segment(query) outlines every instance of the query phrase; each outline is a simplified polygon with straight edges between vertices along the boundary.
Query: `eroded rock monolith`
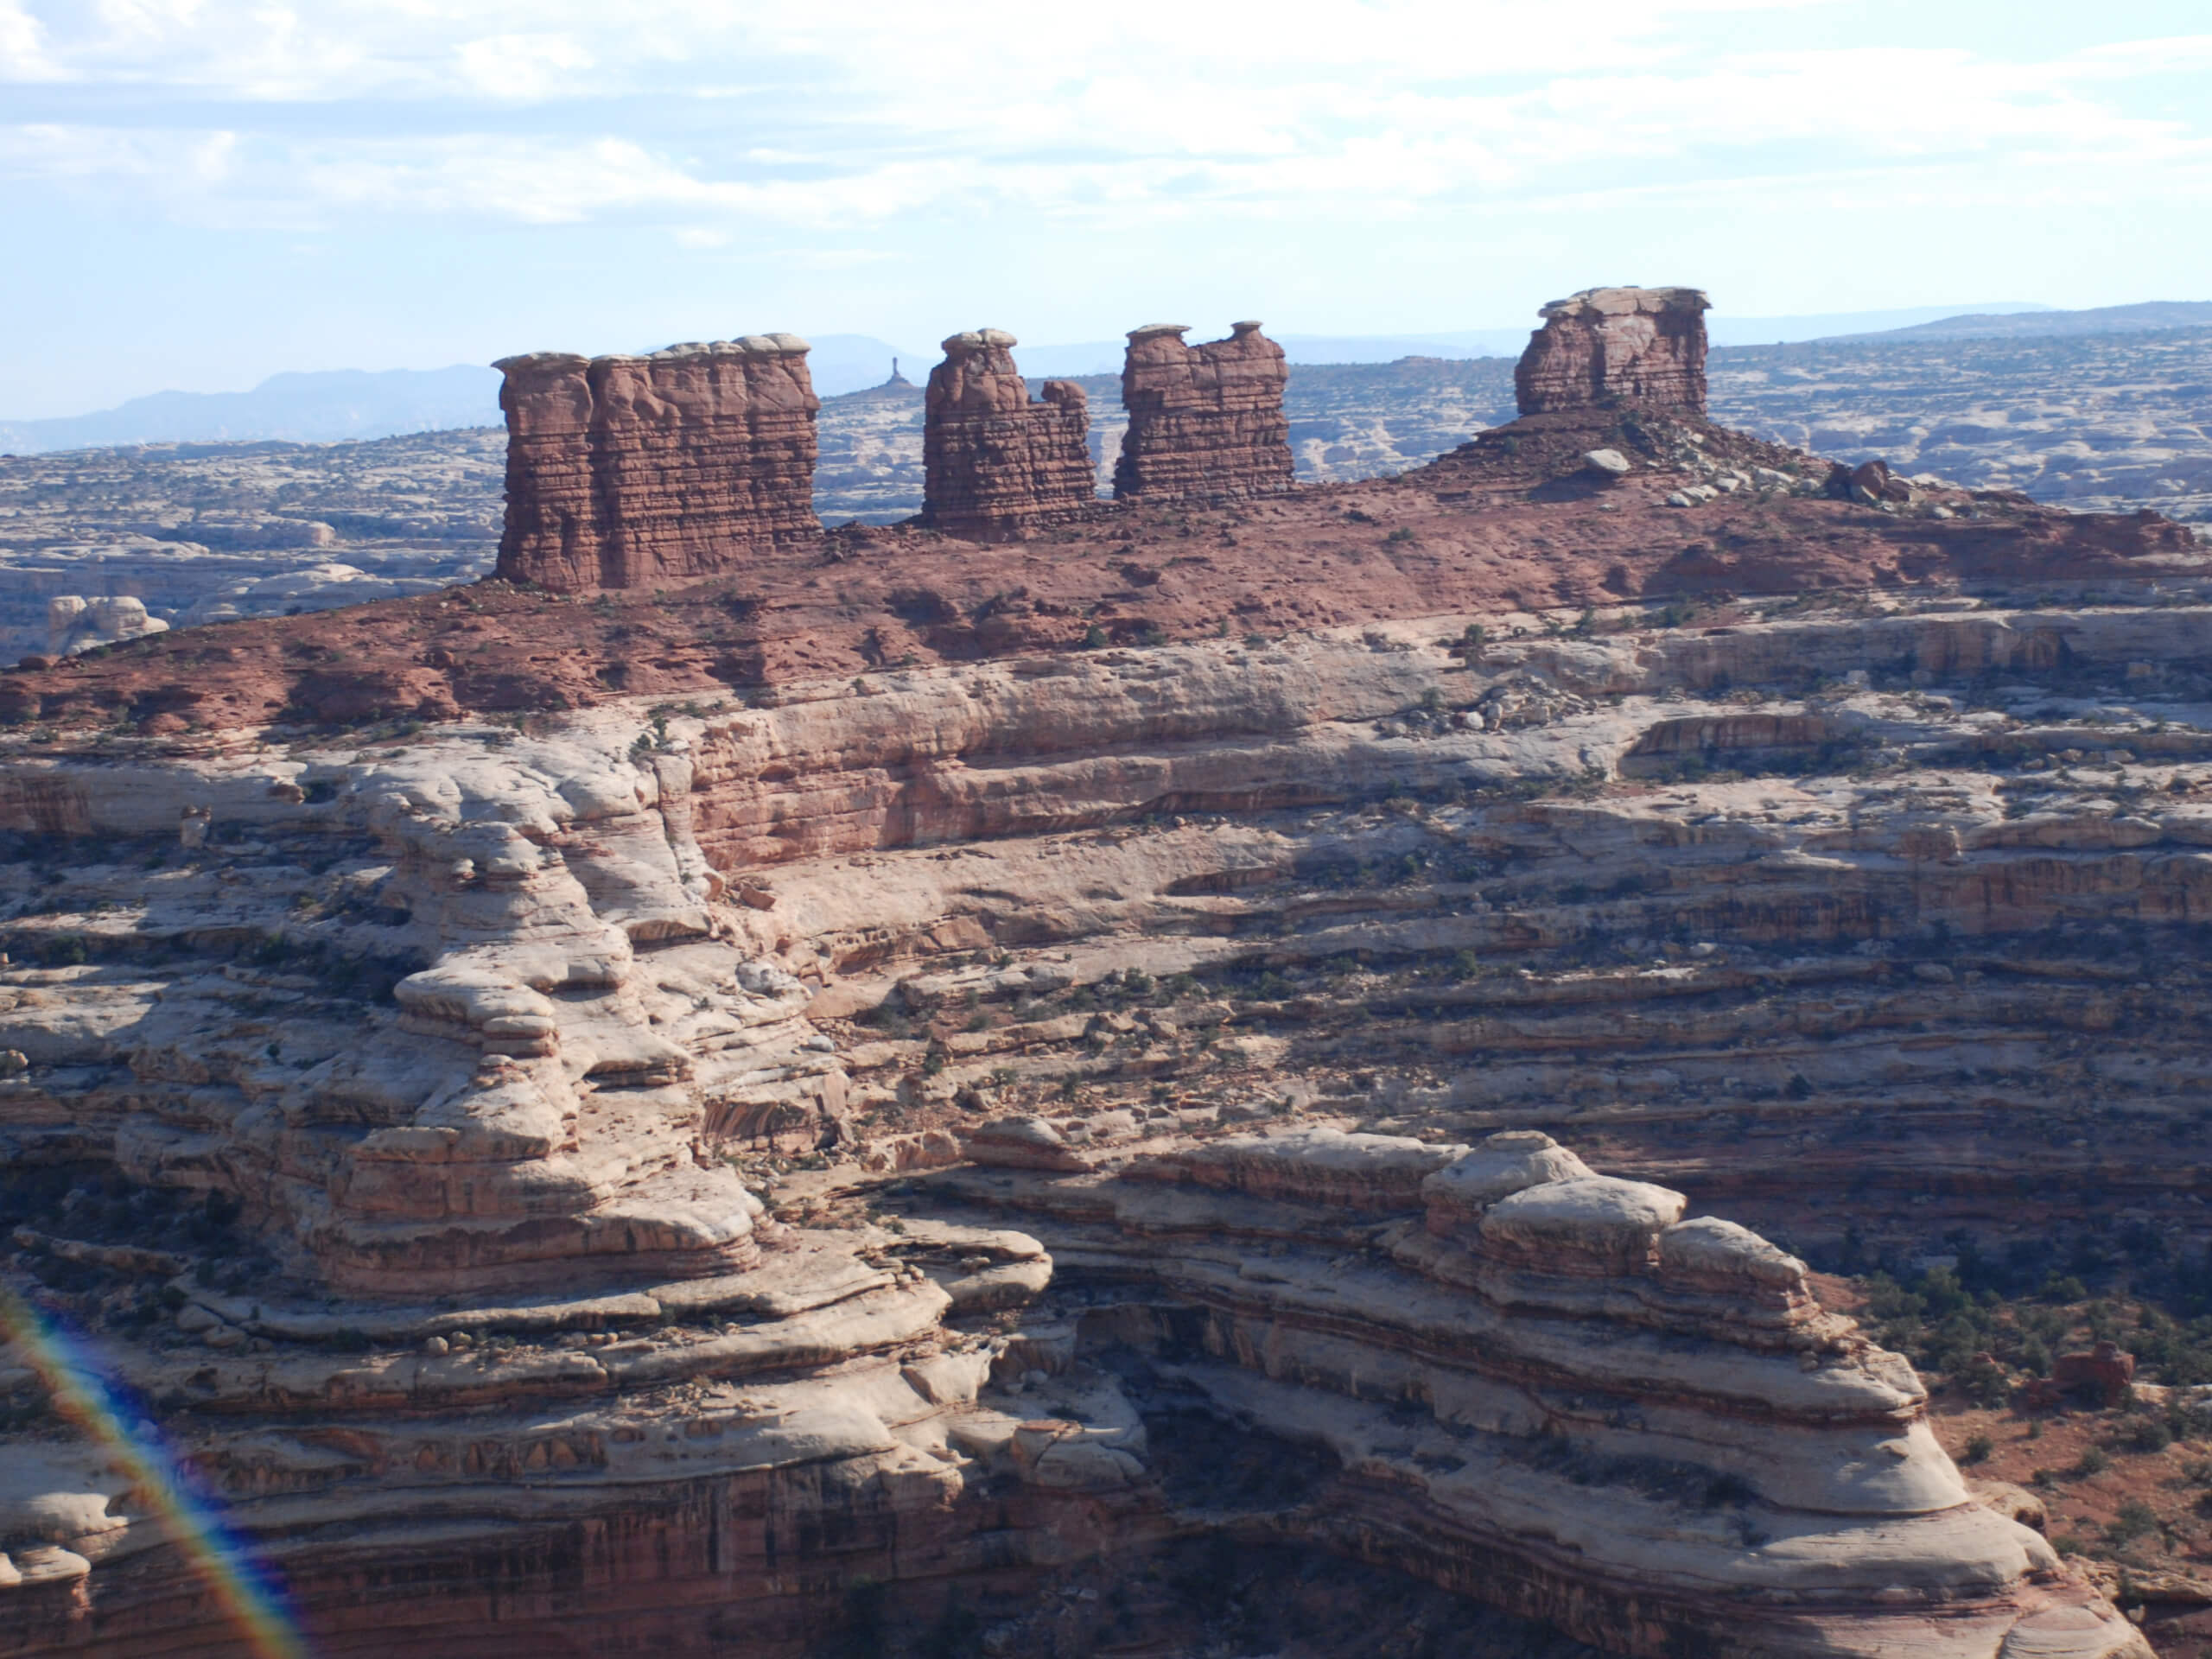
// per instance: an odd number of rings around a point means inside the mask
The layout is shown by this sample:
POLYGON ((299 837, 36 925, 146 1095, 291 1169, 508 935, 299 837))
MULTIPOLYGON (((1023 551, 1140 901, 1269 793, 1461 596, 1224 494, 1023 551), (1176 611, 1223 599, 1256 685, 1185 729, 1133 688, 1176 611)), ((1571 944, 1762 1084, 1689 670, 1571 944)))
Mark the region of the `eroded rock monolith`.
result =
POLYGON ((925 520, 947 534, 978 541, 1016 541, 1031 531, 1071 518, 1096 499, 1095 474, 1088 447, 1088 396, 1073 380, 1047 380, 1039 401, 1033 401, 1011 354, 1016 337, 1004 330, 987 328, 958 333, 942 342, 946 358, 932 370, 927 386, 925 437, 925 520))
POLYGON ((1157 499, 1243 497, 1287 490, 1294 479, 1282 398, 1288 375, 1282 348, 1262 334, 1259 321, 1235 323, 1230 338, 1192 346, 1183 342, 1186 325, 1156 324, 1129 331, 1122 396, 1130 420, 1115 468, 1115 495, 1157 499))
POLYGON ((778 545, 820 533, 811 501, 818 406, 806 365, 807 341, 781 334, 675 346, 645 356, 538 353, 502 359, 502 401, 509 431, 506 514, 497 570, 500 576, 564 592, 633 588, 732 570, 778 545))
POLYGON ((1707 404, 1705 311, 1710 307, 1704 291, 1694 289, 1619 287, 1591 289, 1542 307, 1543 327, 1535 332, 1515 371, 1517 410, 1524 416, 1624 402, 1702 412, 1707 404))

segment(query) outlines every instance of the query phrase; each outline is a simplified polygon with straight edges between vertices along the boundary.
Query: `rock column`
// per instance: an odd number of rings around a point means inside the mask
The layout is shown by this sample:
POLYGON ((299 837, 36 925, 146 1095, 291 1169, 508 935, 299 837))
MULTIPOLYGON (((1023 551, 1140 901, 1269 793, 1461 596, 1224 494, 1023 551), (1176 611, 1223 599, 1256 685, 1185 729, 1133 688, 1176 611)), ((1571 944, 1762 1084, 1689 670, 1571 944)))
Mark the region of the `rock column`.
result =
POLYGON ((504 359, 501 401, 509 429, 506 516, 498 567, 499 575, 568 593, 692 580, 737 569, 774 547, 820 534, 811 502, 818 407, 806 365, 807 342, 791 334, 672 346, 648 356, 537 353, 504 359))
POLYGON ((1517 409, 1522 416, 1628 403, 1703 413, 1707 403, 1705 312, 1710 306, 1705 292, 1693 288, 1624 288, 1592 289, 1542 307, 1543 327, 1535 332, 1516 369, 1517 409))
POLYGON ((1033 530, 1074 518, 1096 499, 1096 476, 1087 443, 1089 420, 1086 393, 1072 380, 1047 380, 1040 401, 1033 401, 1010 353, 1016 337, 1002 329, 981 329, 958 334, 943 341, 945 359, 931 371, 925 396, 924 521, 947 534, 976 541, 1017 541, 1033 530))
POLYGON ((1282 348, 1262 334, 1259 321, 1236 322, 1230 338, 1191 347, 1181 340, 1188 326, 1157 324, 1130 331, 1122 378, 1122 400, 1130 419, 1115 469, 1116 498, 1173 499, 1243 497, 1287 490, 1294 479, 1282 400, 1288 373, 1282 348))

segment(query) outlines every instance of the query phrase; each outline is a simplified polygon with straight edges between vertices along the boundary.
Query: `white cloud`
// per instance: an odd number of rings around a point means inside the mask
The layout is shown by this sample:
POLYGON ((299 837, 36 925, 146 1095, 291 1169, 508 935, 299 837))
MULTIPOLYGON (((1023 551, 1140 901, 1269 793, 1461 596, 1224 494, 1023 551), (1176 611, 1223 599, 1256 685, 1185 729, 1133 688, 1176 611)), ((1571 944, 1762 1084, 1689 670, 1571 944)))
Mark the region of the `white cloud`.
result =
POLYGON ((0 0, 0 77, 165 90, 165 130, 103 127, 90 119, 0 130, 0 162, 16 178, 143 195, 150 210, 197 220, 308 226, 367 215, 555 225, 601 220, 660 224, 681 247, 999 210, 1113 226, 1208 216, 1394 218, 1470 202, 1547 201, 1659 183, 1710 193, 1741 183, 1982 163, 1982 188, 2010 165, 2023 188, 2054 168, 2197 168, 2211 152, 2207 124, 2132 107, 2133 83, 2212 60, 2212 36, 2110 44, 2037 60, 1952 45, 1790 49, 1782 15, 1821 0, 1585 0, 1570 28, 1522 0, 1132 0, 1107 8, 1038 9, 1031 0, 961 0, 941 9, 826 0, 804 8, 741 0, 0 0), (326 122, 315 111, 333 99, 382 111, 371 124, 326 122), (208 98, 226 100, 222 123, 193 127, 208 98))
POLYGON ((43 27, 19 0, 0 0, 0 81, 30 82, 58 79, 62 72, 46 54, 43 27))
POLYGON ((493 97, 509 99, 541 99, 555 96, 573 82, 576 73, 592 69, 595 61, 591 53, 576 40, 563 35, 534 34, 486 36, 462 42, 457 49, 461 74, 469 86, 493 97))

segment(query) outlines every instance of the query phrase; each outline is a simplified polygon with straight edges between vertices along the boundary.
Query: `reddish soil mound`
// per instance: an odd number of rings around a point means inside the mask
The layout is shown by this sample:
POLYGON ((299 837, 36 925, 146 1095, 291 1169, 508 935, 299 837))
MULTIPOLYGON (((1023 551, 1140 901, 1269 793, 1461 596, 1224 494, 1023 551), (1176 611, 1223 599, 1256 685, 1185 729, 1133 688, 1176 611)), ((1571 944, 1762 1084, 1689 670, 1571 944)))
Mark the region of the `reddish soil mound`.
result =
POLYGON ((677 590, 569 598, 499 582, 318 614, 176 632, 50 665, 35 658, 0 678, 0 718, 67 727, 128 722, 149 732, 567 709, 639 693, 682 697, 916 662, 1225 633, 1271 632, 1418 615, 1600 605, 1633 599, 1936 583, 2148 579, 2212 568, 2187 530, 2148 512, 2130 517, 2068 514, 2008 493, 1923 491, 1900 510, 1800 493, 1756 469, 1791 473, 1812 490, 1829 485, 1825 463, 1692 419, 1587 410, 1522 418, 1398 479, 1322 486, 1213 511, 1183 504, 1105 505, 1024 544, 977 545, 908 527, 838 531, 813 545, 763 556, 746 573, 677 590), (1688 510, 1666 505, 1667 496, 1716 476, 1745 481, 1688 510), (1634 464, 1615 482, 1584 462, 1590 449, 1613 448, 1634 464))

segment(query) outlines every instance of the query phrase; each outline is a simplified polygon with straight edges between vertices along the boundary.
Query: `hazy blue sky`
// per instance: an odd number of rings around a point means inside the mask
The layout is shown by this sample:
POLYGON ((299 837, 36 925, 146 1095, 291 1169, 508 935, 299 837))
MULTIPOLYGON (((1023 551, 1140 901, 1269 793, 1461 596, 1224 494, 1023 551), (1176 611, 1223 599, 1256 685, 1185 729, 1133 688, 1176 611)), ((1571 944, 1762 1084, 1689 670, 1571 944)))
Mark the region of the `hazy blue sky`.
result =
POLYGON ((1605 281, 1700 283, 1736 315, 2016 299, 2070 306, 2212 296, 2212 29, 2203 0, 2086 5, 2075 1, 1461 0, 1109 0, 1095 5, 868 0, 0 0, 0 168, 9 254, 0 264, 0 418, 70 414, 157 389, 238 390, 283 368, 431 366, 547 346, 601 351, 765 330, 863 333, 921 347, 957 328, 992 323, 1036 342, 1097 339, 1162 317, 1212 331, 1248 315, 1286 333, 1387 333, 1515 325, 1557 294, 1605 281))

